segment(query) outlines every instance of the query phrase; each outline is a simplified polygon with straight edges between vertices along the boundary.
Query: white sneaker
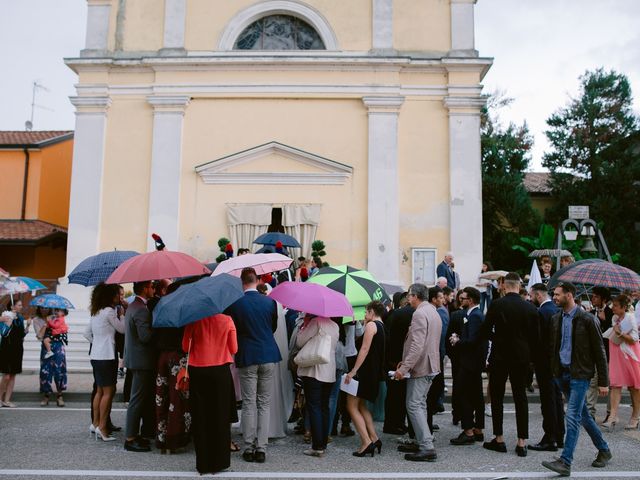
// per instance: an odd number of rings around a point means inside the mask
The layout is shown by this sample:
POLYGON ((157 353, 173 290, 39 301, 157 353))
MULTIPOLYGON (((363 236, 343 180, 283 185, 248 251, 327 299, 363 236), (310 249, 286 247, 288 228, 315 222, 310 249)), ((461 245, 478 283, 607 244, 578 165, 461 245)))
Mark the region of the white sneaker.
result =
POLYGON ((52 351, 48 351, 44 356, 44 359, 46 359, 50 358, 55 355, 54 354, 52 351))

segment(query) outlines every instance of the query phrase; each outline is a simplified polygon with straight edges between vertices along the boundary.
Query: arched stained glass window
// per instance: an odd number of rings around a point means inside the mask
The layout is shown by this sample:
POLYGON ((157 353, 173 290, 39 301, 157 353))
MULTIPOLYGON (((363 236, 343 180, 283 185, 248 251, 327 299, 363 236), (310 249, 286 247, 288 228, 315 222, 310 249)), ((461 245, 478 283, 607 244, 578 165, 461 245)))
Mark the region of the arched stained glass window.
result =
POLYGON ((313 27, 299 18, 287 15, 271 15, 259 19, 245 28, 236 41, 233 49, 240 50, 321 50, 325 49, 324 43, 319 35, 313 27))

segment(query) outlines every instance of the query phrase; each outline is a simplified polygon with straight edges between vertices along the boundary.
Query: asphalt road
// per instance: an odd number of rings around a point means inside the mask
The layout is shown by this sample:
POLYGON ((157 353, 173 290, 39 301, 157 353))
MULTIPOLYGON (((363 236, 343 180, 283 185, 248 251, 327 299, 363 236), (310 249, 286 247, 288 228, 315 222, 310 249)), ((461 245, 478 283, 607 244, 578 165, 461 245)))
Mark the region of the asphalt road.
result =
MULTIPOLYGON (((186 478, 199 476, 195 471, 195 459, 192 447, 180 454, 162 455, 156 449, 149 453, 134 453, 123 451, 123 433, 116 434, 121 441, 109 443, 97 442, 88 434, 89 414, 86 403, 68 403, 66 408, 40 408, 36 402, 22 402, 17 409, 0 408, 0 479, 84 478, 186 478)), ((437 415, 436 422, 442 427, 435 440, 439 457, 437 463, 414 463, 405 461, 396 450, 396 436, 382 434, 383 453, 372 458, 355 458, 350 454, 359 445, 356 438, 335 438, 324 458, 310 458, 301 454, 306 447, 300 436, 294 435, 271 441, 265 465, 245 463, 238 453, 232 454, 232 465, 228 471, 218 474, 217 478, 355 478, 359 479, 374 478, 547 478, 555 476, 540 466, 540 462, 552 458, 552 453, 530 452, 526 459, 515 456, 515 418, 512 405, 506 405, 505 430, 509 453, 503 454, 486 451, 480 445, 457 447, 449 445, 449 440, 460 432, 451 423, 449 414, 437 415)), ((589 466, 596 453, 586 433, 582 431, 573 466, 575 478, 640 478, 640 431, 628 432, 620 429, 605 435, 610 444, 614 459, 607 469, 594 469, 589 466)), ((537 441, 542 435, 539 405, 530 405, 530 426, 532 441, 537 441)), ((116 404, 113 419, 116 424, 124 425, 125 413, 123 404, 116 404)), ((624 406, 620 414, 623 425, 628 420, 630 409, 624 406)), ((234 438, 240 440, 237 425, 233 430, 234 438)))

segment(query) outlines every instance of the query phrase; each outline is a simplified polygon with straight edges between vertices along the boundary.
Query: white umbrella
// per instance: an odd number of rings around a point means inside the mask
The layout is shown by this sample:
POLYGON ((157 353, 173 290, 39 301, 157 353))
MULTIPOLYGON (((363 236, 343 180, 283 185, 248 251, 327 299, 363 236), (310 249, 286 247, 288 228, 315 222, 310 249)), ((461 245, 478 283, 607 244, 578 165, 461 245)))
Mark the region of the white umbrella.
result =
POLYGON ((540 273, 537 263, 537 262, 534 258, 527 286, 527 290, 530 290, 533 285, 537 283, 542 283, 542 279, 540 273))
POLYGON ((257 275, 261 275, 286 269, 289 267, 293 260, 290 258, 277 253, 271 253, 269 254, 248 254, 230 258, 218 264, 212 276, 216 276, 223 273, 227 273, 239 277, 244 268, 251 267, 255 269, 257 275))

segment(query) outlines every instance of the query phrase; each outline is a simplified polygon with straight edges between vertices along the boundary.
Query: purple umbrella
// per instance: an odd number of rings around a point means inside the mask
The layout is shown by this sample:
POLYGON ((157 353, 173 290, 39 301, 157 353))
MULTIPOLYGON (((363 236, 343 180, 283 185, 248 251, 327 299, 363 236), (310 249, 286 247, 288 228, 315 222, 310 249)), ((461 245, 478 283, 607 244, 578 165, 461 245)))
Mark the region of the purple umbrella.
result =
POLYGON ((270 292, 269 296, 286 307, 299 311, 324 317, 349 317, 353 316, 353 309, 346 297, 342 294, 325 286, 306 282, 284 282, 277 286, 270 292))

